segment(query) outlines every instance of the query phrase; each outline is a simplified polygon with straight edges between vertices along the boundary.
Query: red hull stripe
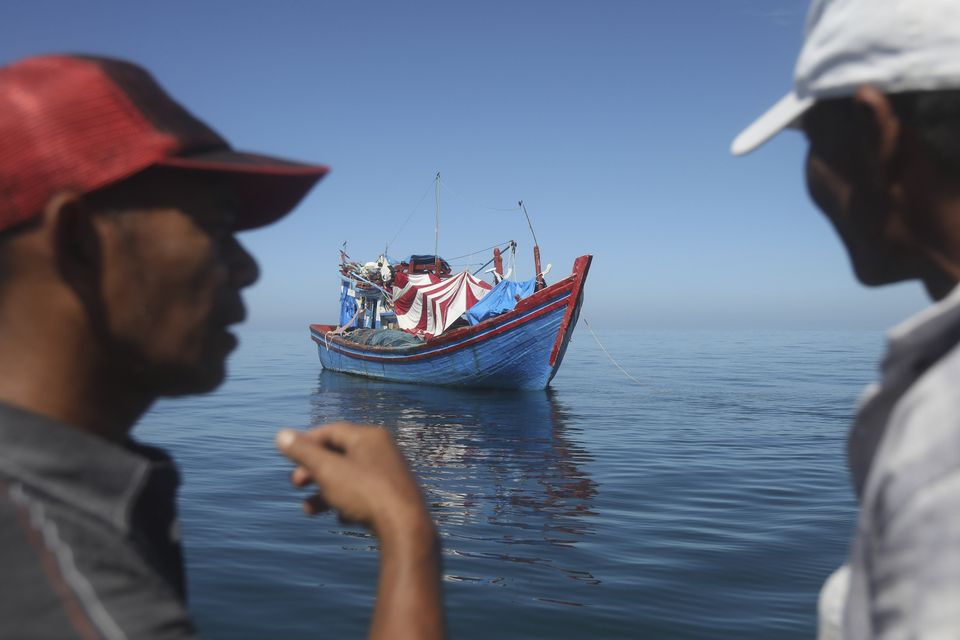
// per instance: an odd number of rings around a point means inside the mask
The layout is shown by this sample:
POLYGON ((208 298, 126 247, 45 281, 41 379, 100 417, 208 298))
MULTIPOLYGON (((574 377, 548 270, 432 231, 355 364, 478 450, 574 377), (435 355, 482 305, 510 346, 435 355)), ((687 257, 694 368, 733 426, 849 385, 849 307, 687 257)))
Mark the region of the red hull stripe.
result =
POLYGON ((329 350, 353 358, 376 362, 391 363, 409 362, 437 357, 490 339, 496 336, 516 329, 532 320, 569 304, 572 296, 566 295, 549 303, 542 307, 481 334, 472 336, 461 342, 428 351, 407 356, 380 356, 367 353, 359 353, 348 348, 339 339, 325 338, 322 334, 312 331, 312 338, 319 346, 323 346, 329 350))
POLYGON ((573 285, 573 289, 576 293, 567 310, 559 331, 553 348, 550 356, 549 365, 556 366, 558 356, 566 338, 572 320, 582 299, 583 285, 592 261, 592 256, 583 256, 576 259, 572 276, 574 280, 573 285))

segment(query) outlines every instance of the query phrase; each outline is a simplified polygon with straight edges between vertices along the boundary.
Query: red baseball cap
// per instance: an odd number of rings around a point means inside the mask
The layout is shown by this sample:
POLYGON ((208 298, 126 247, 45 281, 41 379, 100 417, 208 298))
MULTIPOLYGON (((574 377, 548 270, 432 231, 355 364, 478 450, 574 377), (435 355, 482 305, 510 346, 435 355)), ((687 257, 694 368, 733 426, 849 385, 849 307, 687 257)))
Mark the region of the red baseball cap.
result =
POLYGON ((84 194, 118 182, 154 165, 233 176, 238 198, 237 230, 266 226, 291 211, 329 168, 233 150, 227 141, 173 100, 144 69, 125 61, 94 57, 60 55, 31 57, 0 69, 0 232, 38 216, 50 197, 61 189, 74 189, 84 194))

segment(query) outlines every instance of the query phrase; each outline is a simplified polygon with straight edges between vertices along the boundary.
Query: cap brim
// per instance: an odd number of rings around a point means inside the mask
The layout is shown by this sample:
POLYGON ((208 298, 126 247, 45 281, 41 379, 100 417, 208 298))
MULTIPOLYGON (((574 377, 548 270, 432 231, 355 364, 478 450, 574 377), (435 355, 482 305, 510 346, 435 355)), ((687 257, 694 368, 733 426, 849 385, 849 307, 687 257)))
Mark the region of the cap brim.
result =
POLYGON ((783 98, 736 137, 731 146, 731 153, 737 156, 744 155, 754 150, 769 140, 784 129, 799 124, 799 118, 816 102, 813 97, 798 98, 792 91, 783 98))
POLYGON ((251 229, 267 225, 279 219, 294 209, 312 188, 330 170, 326 166, 305 164, 268 156, 225 149, 165 158, 156 164, 162 166, 197 171, 214 172, 238 179, 232 185, 237 194, 237 230, 251 229))

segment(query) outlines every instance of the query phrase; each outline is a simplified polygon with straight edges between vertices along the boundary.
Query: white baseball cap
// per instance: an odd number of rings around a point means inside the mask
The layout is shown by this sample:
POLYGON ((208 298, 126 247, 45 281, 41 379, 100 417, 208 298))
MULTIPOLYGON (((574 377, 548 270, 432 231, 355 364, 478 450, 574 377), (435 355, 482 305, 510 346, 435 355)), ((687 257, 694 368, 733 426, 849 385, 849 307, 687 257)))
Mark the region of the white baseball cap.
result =
POLYGON ((960 0, 813 0, 807 19, 804 44, 796 64, 793 90, 736 137, 731 146, 733 155, 743 155, 754 150, 785 128, 797 126, 800 118, 818 99, 851 96, 861 85, 872 85, 887 93, 960 88, 960 0))

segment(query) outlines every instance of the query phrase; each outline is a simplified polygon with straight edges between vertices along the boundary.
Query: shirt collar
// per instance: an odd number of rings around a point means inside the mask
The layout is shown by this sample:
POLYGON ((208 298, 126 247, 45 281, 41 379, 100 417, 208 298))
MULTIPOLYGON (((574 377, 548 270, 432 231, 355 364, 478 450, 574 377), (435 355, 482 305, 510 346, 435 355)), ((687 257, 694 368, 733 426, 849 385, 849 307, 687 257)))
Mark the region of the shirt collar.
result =
POLYGON ((905 373, 914 377, 918 376, 960 341, 960 284, 944 298, 893 328, 888 334, 888 349, 883 365, 884 372, 888 377, 905 373))
POLYGON ((161 450, 129 441, 121 445, 28 411, 0 403, 0 473, 22 483, 27 487, 106 521, 125 532, 130 530, 132 509, 151 475, 158 471, 173 472, 174 490, 178 480, 172 460, 161 450))

